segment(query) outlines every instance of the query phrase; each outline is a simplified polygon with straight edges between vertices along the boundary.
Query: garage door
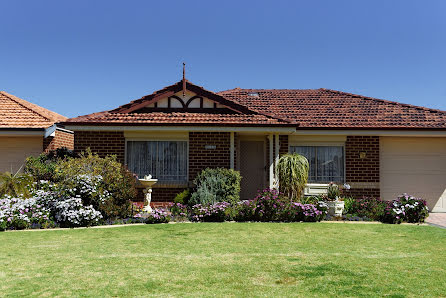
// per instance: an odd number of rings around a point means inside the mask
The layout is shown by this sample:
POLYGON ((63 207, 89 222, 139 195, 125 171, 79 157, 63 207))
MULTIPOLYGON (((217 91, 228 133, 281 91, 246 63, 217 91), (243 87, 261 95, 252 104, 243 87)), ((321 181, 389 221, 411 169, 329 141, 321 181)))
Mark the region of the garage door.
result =
POLYGON ((446 212, 446 138, 416 138, 394 137, 381 137, 380 142, 380 179, 381 197, 386 200, 391 200, 396 198, 399 194, 406 193, 425 199, 427 201, 429 209, 438 212, 446 212))
POLYGON ((26 158, 31 155, 35 156, 39 155, 42 151, 43 145, 43 140, 42 135, 38 137, 0 137, 0 172, 14 172, 18 171, 23 164, 26 158))

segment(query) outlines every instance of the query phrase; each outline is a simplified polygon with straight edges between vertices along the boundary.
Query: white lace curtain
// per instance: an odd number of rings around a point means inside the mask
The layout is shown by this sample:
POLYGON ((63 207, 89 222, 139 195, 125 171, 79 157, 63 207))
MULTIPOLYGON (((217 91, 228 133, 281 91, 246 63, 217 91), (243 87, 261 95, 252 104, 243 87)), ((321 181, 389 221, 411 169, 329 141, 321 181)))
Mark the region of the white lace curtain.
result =
POLYGON ((309 176, 309 182, 318 183, 338 182, 339 183, 344 182, 344 151, 342 146, 291 146, 290 151, 303 155, 308 159, 310 167, 309 176))
POLYGON ((127 164, 130 170, 138 175, 139 179, 149 174, 161 182, 182 183, 187 182, 187 141, 127 141, 127 164))

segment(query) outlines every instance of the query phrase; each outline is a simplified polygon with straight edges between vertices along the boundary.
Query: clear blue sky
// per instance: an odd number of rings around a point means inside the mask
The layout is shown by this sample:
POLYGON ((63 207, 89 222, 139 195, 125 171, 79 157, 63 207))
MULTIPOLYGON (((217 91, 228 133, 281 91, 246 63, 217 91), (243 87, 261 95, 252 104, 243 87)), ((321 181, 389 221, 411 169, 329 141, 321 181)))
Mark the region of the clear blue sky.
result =
POLYGON ((236 87, 247 88, 287 88, 292 89, 327 88, 446 110, 446 1, 425 0, 316 1, 110 1, 77 0, 73 1, 22 1, 0 0, 0 89, 70 117, 110 109, 152 92, 181 79, 181 65, 184 60, 187 64, 187 79, 214 92, 236 87))

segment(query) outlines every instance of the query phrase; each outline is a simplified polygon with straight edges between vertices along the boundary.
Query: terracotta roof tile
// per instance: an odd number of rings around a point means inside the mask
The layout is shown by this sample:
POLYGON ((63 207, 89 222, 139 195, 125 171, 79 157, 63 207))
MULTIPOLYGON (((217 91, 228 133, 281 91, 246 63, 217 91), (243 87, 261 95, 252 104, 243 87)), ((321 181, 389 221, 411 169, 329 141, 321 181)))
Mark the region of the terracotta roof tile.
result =
POLYGON ((284 121, 257 114, 227 114, 205 113, 175 112, 170 112, 132 113, 134 114, 105 112, 97 113, 70 119, 65 123, 76 124, 84 123, 91 124, 114 125, 119 124, 148 125, 164 124, 162 125, 185 125, 189 124, 206 125, 264 125, 268 126, 285 125, 289 125, 289 123, 284 121))
POLYGON ((234 113, 230 114, 206 113, 191 113, 183 111, 139 113, 135 110, 135 106, 144 106, 159 95, 164 94, 169 91, 178 92, 182 87, 182 81, 172 85, 113 110, 70 119, 64 124, 129 125, 219 125, 217 124, 256 126, 261 125, 283 125, 311 129, 323 128, 346 129, 446 129, 446 111, 437 110, 389 101, 344 92, 325 89, 242 89, 238 88, 217 93, 213 93, 191 83, 187 81, 187 89, 231 108, 234 113))
POLYGON ((326 89, 305 89, 299 90, 281 89, 243 89, 237 88, 217 93, 223 96, 260 113, 266 112, 282 119, 299 124, 299 128, 405 128, 419 128, 426 129, 437 128, 446 129, 446 111, 431 109, 358 95, 344 92, 326 89))
POLYGON ((4 91, 0 91, 0 128, 46 128, 52 125, 56 122, 65 121, 67 118, 56 113, 24 100, 10 94, 4 91))

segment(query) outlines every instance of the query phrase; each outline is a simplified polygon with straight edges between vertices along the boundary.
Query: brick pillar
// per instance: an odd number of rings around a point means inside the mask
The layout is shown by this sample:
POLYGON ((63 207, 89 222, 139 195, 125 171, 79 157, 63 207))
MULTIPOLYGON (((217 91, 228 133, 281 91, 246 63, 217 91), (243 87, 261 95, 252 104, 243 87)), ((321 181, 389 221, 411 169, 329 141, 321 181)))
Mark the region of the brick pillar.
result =
POLYGON ((354 197, 361 197, 365 196, 370 197, 380 197, 380 186, 379 188, 380 176, 379 137, 377 136, 347 136, 345 147, 346 170, 346 182, 351 185, 351 190, 345 193, 354 197))

